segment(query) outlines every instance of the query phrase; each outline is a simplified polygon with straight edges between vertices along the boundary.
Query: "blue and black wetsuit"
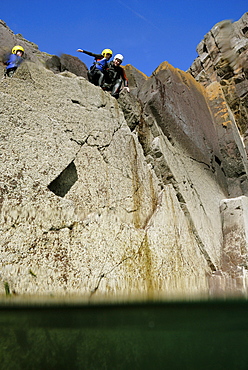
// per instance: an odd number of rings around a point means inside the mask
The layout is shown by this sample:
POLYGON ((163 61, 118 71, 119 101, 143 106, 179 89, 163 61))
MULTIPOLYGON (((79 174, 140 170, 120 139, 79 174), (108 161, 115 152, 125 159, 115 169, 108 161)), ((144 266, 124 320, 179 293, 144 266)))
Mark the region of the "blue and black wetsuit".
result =
POLYGON ((7 67, 6 65, 5 75, 6 73, 10 78, 14 73, 15 71, 20 65, 23 62, 23 58, 21 56, 14 54, 10 54, 6 63, 7 67))
POLYGON ((95 58, 95 61, 88 72, 88 80, 97 86, 102 86, 105 75, 105 71, 108 65, 108 60, 101 54, 97 54, 90 52, 84 50, 83 53, 84 53, 95 58))

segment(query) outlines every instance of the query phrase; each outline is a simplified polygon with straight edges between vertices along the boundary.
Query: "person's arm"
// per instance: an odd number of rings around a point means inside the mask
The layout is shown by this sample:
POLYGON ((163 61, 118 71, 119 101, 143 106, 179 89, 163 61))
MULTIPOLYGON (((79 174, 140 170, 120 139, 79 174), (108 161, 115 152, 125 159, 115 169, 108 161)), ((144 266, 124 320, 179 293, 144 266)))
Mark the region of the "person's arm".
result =
POLYGON ((129 93, 128 80, 128 79, 126 75, 125 71, 121 66, 122 74, 122 78, 124 82, 124 87, 129 93))
POLYGON ((93 57, 98 59, 102 59, 103 57, 103 55, 101 54, 97 54, 87 51, 81 49, 77 49, 77 52, 81 52, 93 57))
POLYGON ((10 54, 8 59, 6 63, 4 64, 8 65, 11 64, 15 64, 17 57, 15 54, 10 54))

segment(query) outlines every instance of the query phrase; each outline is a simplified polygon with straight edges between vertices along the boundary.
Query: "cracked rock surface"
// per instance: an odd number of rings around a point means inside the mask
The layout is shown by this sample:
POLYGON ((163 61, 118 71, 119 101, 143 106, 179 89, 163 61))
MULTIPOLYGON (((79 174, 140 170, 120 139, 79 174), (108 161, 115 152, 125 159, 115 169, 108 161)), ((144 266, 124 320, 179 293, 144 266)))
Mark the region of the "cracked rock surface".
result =
POLYGON ((175 69, 164 61, 149 78, 142 78, 130 95, 122 93, 119 100, 112 98, 110 94, 91 84, 83 77, 67 71, 54 73, 30 57, 18 69, 12 78, 0 80, 0 87, 0 293, 4 295, 6 284, 12 295, 32 295, 79 296, 87 299, 140 298, 203 297, 227 294, 247 294, 247 237, 248 233, 247 210, 247 158, 244 142, 231 107, 219 81, 213 81, 204 87, 188 73, 175 69))
POLYGON ((118 102, 107 93, 82 78, 69 73, 55 74, 35 64, 26 62, 13 77, 2 82, 0 94, 2 106, 6 107, 1 113, 1 144, 2 162, 1 185, 1 279, 8 282, 11 290, 17 294, 82 294, 93 297, 99 294, 143 294, 150 295, 167 290, 171 281, 177 281, 178 291, 182 293, 187 280, 198 282, 188 289, 197 292, 197 287, 207 288, 205 275, 209 267, 190 230, 184 215, 180 209, 175 190, 170 186, 161 190, 160 181, 145 159, 137 134, 130 131, 118 102), (191 250, 196 256, 195 260, 188 259, 191 250), (194 262, 203 267, 194 271, 194 262), (174 236, 174 227, 178 230, 174 236), (181 216, 177 216, 176 208, 181 216))

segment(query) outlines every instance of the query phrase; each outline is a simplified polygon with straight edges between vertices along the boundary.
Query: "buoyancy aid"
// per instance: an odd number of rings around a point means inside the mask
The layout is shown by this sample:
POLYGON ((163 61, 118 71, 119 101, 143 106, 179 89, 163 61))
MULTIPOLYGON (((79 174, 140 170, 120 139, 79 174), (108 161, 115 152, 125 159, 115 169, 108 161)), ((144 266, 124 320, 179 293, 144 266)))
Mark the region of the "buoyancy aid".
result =
POLYGON ((10 54, 10 55, 6 63, 7 65, 6 69, 15 68, 16 68, 22 63, 23 59, 22 57, 15 54, 10 54))
POLYGON ((103 72, 106 69, 108 61, 106 58, 102 58, 104 59, 99 59, 95 61, 90 69, 92 71, 94 70, 92 69, 97 69, 103 72))

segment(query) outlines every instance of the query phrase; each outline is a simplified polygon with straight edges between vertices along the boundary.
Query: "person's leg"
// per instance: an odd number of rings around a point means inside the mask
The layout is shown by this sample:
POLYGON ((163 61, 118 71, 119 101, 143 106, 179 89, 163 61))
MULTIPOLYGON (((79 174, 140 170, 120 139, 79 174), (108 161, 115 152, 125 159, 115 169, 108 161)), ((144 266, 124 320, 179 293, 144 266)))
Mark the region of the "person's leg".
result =
POLYGON ((87 75, 89 82, 94 83, 92 82, 93 80, 93 75, 91 71, 89 71, 88 70, 87 75))
POLYGON ((112 85, 105 82, 104 82, 102 86, 102 89, 106 91, 112 91, 112 87, 114 87, 112 85))
POLYGON ((12 77, 15 72, 17 68, 18 67, 12 67, 14 68, 10 68, 6 69, 6 73, 8 77, 12 77))
POLYGON ((104 73, 99 70, 98 69, 97 80, 97 86, 102 86, 104 81, 104 73))
POLYGON ((88 71, 88 78, 90 82, 97 86, 102 86, 104 79, 104 73, 99 70, 95 69, 92 73, 92 71, 88 71))
POLYGON ((119 97, 120 90, 121 90, 122 81, 121 79, 117 79, 115 83, 112 90, 111 95, 117 98, 119 97))

